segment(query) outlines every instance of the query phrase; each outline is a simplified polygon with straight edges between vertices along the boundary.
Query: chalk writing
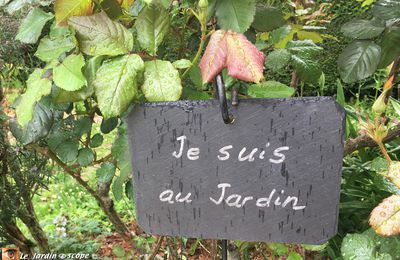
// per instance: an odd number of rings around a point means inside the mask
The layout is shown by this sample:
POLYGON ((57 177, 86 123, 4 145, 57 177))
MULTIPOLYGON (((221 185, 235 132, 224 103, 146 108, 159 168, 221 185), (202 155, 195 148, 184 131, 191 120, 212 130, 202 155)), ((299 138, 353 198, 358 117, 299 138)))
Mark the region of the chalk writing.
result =
MULTIPOLYGON (((273 204, 276 206, 280 206, 284 208, 290 204, 293 210, 301 210, 307 207, 305 206, 298 206, 298 197, 294 196, 286 196, 285 200, 281 203, 282 196, 284 196, 285 191, 281 190, 280 194, 276 194, 276 189, 274 189, 269 193, 268 197, 255 198, 252 196, 244 196, 237 194, 231 194, 227 197, 227 188, 231 188, 231 184, 227 183, 221 183, 217 185, 217 188, 221 190, 219 198, 217 199, 210 197, 210 201, 216 205, 220 205, 224 203, 230 207, 242 208, 247 202, 253 201, 257 207, 262 208, 269 208, 273 204)), ((174 192, 169 189, 162 192, 159 197, 161 202, 165 202, 170 204, 174 204, 174 202, 187 203, 193 202, 190 198, 192 193, 188 193, 184 198, 181 198, 182 194, 180 193, 177 194, 174 201, 174 192)))
POLYGON ((238 106, 229 108, 236 121, 232 124, 225 124, 221 118, 220 107, 218 101, 188 101, 144 104, 133 109, 128 120, 129 139, 132 157, 137 222, 145 232, 151 234, 216 239, 227 239, 247 241, 265 241, 291 243, 322 244, 337 233, 344 135, 344 111, 333 99, 318 97, 318 98, 242 100, 238 106))
MULTIPOLYGON (((259 159, 264 161, 266 152, 264 148, 258 149, 260 148, 254 148, 248 151, 247 152, 248 147, 243 147, 239 152, 237 158, 238 162, 243 162, 247 161, 250 162, 254 162, 257 157, 259 159)), ((272 153, 275 158, 269 158, 270 163, 279 164, 284 162, 286 158, 284 151, 288 151, 290 148, 287 146, 279 147, 272 151, 272 153)), ((220 161, 225 161, 231 159, 231 154, 230 150, 235 147, 232 145, 226 145, 218 150, 219 153, 216 158, 220 161)), ((176 139, 179 143, 179 150, 172 153, 173 156, 178 159, 182 157, 184 152, 185 142, 187 138, 184 134, 176 139)), ((187 152, 187 158, 194 161, 200 159, 200 150, 197 146, 196 148, 189 148, 187 152)), ((266 149, 271 145, 268 141, 265 146, 266 149)))
POLYGON ((174 202, 187 203, 193 202, 192 201, 191 199, 190 201, 191 193, 189 193, 183 198, 181 198, 182 194, 183 193, 178 193, 175 197, 175 201, 174 198, 174 192, 171 190, 169 189, 162 192, 159 197, 161 202, 166 202, 170 204, 174 204, 174 202))

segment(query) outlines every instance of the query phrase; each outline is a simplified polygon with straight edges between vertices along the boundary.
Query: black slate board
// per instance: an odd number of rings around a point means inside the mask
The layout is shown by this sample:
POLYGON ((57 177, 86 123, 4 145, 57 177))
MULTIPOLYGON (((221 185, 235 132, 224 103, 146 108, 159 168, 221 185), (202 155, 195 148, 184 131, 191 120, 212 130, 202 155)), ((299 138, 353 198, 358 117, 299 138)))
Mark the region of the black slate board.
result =
POLYGON ((336 234, 337 229, 344 135, 344 111, 333 99, 325 97, 314 98, 262 99, 241 100, 238 107, 229 107, 236 120, 228 126, 222 120, 218 101, 187 101, 143 104, 132 111, 128 120, 129 137, 134 173, 135 199, 138 223, 143 230, 151 234, 251 241, 268 241, 294 243, 321 244, 336 234), (246 146, 245 155, 257 148, 253 161, 239 161, 238 154, 246 146), (226 154, 218 150, 229 145, 233 146, 228 160, 218 160, 226 158, 226 154), (179 153, 181 142, 178 138, 186 135, 181 158, 179 153), (190 160, 186 154, 189 148, 199 148, 200 152, 196 161, 196 150, 191 150, 190 160), (223 188, 217 184, 226 185, 224 200, 219 204, 223 188), (177 193, 182 193, 178 199, 185 202, 176 202, 177 193), (244 197, 249 197, 243 206, 244 197), (191 197, 184 199, 189 192, 191 197))

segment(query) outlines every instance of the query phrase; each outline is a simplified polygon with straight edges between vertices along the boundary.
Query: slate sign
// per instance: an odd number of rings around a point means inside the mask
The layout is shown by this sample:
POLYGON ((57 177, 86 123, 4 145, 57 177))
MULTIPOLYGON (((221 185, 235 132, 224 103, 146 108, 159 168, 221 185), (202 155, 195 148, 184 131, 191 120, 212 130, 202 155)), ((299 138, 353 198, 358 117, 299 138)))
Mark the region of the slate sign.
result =
POLYGON ((294 243, 321 244, 336 234, 337 230, 344 135, 344 111, 333 99, 326 97, 315 98, 263 99, 241 100, 238 107, 229 107, 236 120, 228 125, 223 122, 218 101, 187 101, 144 104, 135 108, 130 114, 128 123, 131 152, 134 172, 135 195, 138 225, 149 234, 252 241, 268 241, 294 243))

